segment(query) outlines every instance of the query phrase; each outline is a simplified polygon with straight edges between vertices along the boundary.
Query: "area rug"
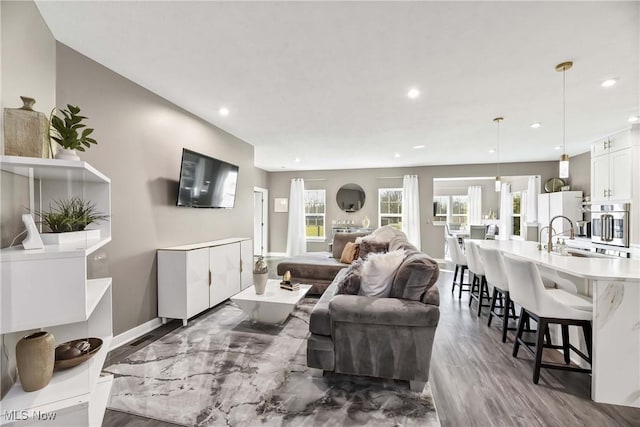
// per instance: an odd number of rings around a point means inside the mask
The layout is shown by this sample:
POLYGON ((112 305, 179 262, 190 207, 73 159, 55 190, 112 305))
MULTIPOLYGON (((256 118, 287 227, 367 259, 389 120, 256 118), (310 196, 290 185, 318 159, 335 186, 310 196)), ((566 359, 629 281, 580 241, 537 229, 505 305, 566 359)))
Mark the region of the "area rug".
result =
POLYGON ((440 425, 429 386, 420 393, 411 391, 407 382, 327 373, 320 377, 312 376, 306 365, 306 342, 309 314, 317 300, 305 297, 283 326, 265 325, 250 321, 240 308, 229 302, 197 319, 190 321, 187 327, 177 329, 129 356, 122 362, 105 368, 115 376, 109 405, 111 409, 187 426, 326 426, 346 425, 435 427, 440 425))

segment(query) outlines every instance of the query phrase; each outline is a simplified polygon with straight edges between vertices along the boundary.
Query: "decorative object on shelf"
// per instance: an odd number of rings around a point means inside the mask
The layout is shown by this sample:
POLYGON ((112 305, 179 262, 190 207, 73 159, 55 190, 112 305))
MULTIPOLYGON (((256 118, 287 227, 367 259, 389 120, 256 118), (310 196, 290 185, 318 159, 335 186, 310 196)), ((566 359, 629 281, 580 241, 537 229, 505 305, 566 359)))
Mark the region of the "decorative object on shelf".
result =
POLYGON ((38 249, 42 249, 44 245, 37 228, 33 218, 31 214, 22 214, 22 220, 26 228, 27 236, 22 242, 23 247, 25 250, 38 249))
POLYGON ((288 211, 288 198, 275 198, 274 201, 274 212, 283 213, 287 213, 288 211))
POLYGON ((559 178, 550 178, 545 182, 544 187, 544 188, 547 193, 556 192, 560 191, 563 186, 565 186, 565 181, 559 178))
POLYGON ((103 342, 101 338, 88 338, 70 341, 59 345, 55 348, 55 370, 60 370, 74 367, 90 359, 101 349, 103 342))
POLYGON ((32 107, 36 103, 35 99, 29 97, 21 96, 23 104, 21 108, 14 109, 4 108, 4 154, 10 156, 17 156, 43 158, 48 158, 50 153, 49 136, 48 130, 49 122, 45 114, 40 112, 34 111, 32 107))
POLYGON ((289 270, 288 270, 284 272, 283 279, 281 283, 281 284, 290 285, 291 283, 291 274, 289 270))
POLYGON ((562 140, 563 153, 560 160, 559 167, 559 178, 569 178, 569 157, 566 151, 566 80, 565 75, 567 70, 571 69, 574 63, 570 61, 566 61, 555 66, 555 70, 558 72, 562 72, 563 80, 563 106, 562 129, 563 129, 562 140))
POLYGON ((495 192, 501 192, 501 177, 499 171, 499 145, 500 137, 499 139, 500 122, 505 119, 502 117, 497 117, 492 120, 496 123, 497 140, 496 149, 496 167, 497 173, 496 171, 495 186, 495 192))
POLYGON ((53 375, 55 356, 55 340, 53 334, 45 331, 41 331, 26 336, 19 340, 16 346, 16 362, 21 385, 25 392, 29 392, 41 389, 48 385, 53 375))
POLYGON ((253 280, 255 291, 257 295, 262 295, 265 291, 268 278, 268 269, 267 264, 263 257, 260 255, 254 265, 253 272, 253 280))
POLYGON ((285 290, 292 291, 296 291, 300 290, 300 284, 298 283, 293 284, 291 283, 281 283, 280 286, 280 288, 285 290))
POLYGON ((359 211, 364 205, 366 198, 364 190, 358 184, 350 183, 342 186, 338 191, 336 195, 336 201, 341 210, 351 213, 359 211))
POLYGON ((54 201, 56 208, 50 207, 48 212, 42 211, 36 212, 42 223, 48 227, 53 234, 76 232, 76 234, 67 236, 50 236, 51 233, 42 233, 42 240, 47 244, 55 244, 70 243, 100 238, 100 230, 84 230, 88 225, 102 221, 110 217, 96 211, 96 205, 77 196, 67 199, 63 199, 54 201))
POLYGON ((362 225, 364 228, 368 228, 370 225, 370 219, 366 215, 362 221, 362 225))
POLYGON ((75 151, 84 151, 92 146, 90 144, 97 144, 97 141, 89 136, 93 133, 94 129, 88 128, 81 122, 88 117, 79 115, 80 111, 79 107, 68 104, 66 109, 61 110, 64 119, 54 115, 55 108, 52 112, 50 123, 53 130, 50 136, 51 140, 57 142, 61 147, 56 154, 56 159, 73 160, 80 160, 75 151), (81 134, 77 133, 82 129, 81 134))

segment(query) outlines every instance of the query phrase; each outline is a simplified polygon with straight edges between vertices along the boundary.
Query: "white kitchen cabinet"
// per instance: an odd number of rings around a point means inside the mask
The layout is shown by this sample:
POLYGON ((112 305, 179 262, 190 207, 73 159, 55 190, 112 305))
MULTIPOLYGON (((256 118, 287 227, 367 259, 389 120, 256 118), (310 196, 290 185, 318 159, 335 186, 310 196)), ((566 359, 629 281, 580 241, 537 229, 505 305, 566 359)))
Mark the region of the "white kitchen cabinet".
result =
MULTIPOLYGON (((577 221, 582 220, 582 213, 581 208, 583 195, 581 191, 560 191, 562 192, 547 193, 538 195, 538 220, 540 227, 548 226, 550 219, 558 215, 563 215, 571 219, 575 227, 577 221)), ((565 233, 568 239, 570 227, 566 220, 557 219, 554 223, 553 227, 556 233, 565 233)))
MULTIPOLYGON (((64 245, 46 245, 43 249, 25 250, 20 245, 0 250, 0 332, 24 335, 35 329, 43 329, 52 333, 57 344, 76 339, 95 337, 103 340, 102 348, 91 359, 71 369, 54 372, 51 382, 41 390, 25 393, 19 383, 15 384, 0 402, 0 425, 101 425, 113 379, 113 375, 102 375, 101 371, 112 341, 112 278, 87 279, 87 258, 111 240, 110 218, 94 226, 100 230, 100 238, 64 245), (55 420, 35 419, 36 414, 56 413, 55 420), (15 418, 25 414, 31 418, 25 420, 15 418)), ((0 156, 0 165, 3 172, 22 176, 29 180, 31 195, 43 207, 56 200, 77 196, 92 202, 100 213, 110 214, 110 179, 85 162, 9 156, 0 156)), ((10 349, 10 357, 15 360, 15 349, 10 349)))
POLYGON ((231 238, 222 240, 158 249, 158 314, 165 323, 168 318, 182 319, 183 325, 187 324, 188 319, 226 300, 252 284, 252 240, 243 238, 231 238))
POLYGON ((591 147, 591 203, 626 203, 632 201, 632 186, 633 142, 632 131, 624 131, 606 139, 594 142, 591 147))

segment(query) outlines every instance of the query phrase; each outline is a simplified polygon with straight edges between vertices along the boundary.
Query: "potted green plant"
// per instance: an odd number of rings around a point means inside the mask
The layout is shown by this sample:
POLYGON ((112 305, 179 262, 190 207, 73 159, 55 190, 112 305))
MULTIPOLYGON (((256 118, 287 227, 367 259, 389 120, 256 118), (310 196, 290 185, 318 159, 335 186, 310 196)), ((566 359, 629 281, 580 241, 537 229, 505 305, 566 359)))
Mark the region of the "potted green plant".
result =
POLYGON ((51 111, 50 124, 50 140, 54 141, 60 145, 55 157, 58 159, 73 160, 79 160, 76 150, 83 152, 93 144, 97 144, 96 140, 90 137, 94 130, 81 122, 88 118, 81 115, 79 107, 68 104, 66 109, 61 110, 62 118, 54 115, 55 109, 51 111))
POLYGON ((41 223, 49 229, 50 233, 42 233, 41 236, 44 244, 60 244, 71 243, 80 241, 97 240, 100 238, 100 229, 84 230, 89 224, 101 222, 110 216, 98 212, 94 204, 81 198, 76 196, 68 199, 54 200, 55 207, 49 206, 49 211, 37 211, 36 214, 39 218, 41 223))

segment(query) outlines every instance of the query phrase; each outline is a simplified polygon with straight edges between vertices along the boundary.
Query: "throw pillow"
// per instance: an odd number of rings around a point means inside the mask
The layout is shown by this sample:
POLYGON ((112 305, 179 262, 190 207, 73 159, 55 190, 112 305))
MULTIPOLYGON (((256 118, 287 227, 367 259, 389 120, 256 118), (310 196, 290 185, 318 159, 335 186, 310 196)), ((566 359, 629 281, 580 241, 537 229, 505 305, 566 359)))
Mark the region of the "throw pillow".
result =
POLYGON ((342 294, 357 295, 360 288, 361 282, 361 274, 363 262, 362 260, 356 260, 347 270, 341 281, 337 284, 337 290, 336 294, 342 294))
POLYGON ((350 264, 356 259, 357 259, 358 245, 352 242, 347 242, 343 250, 340 258, 340 262, 350 264))
POLYGON ((402 237, 406 240, 407 239, 406 234, 399 230, 389 225, 378 228, 379 229, 374 230, 369 236, 364 236, 363 240, 375 241, 376 242, 386 243, 390 242, 393 238, 398 236, 402 237))
POLYGON ((362 267, 361 281, 359 295, 374 297, 388 297, 390 293, 393 280, 397 269, 404 260, 405 254, 405 250, 398 250, 385 253, 373 253, 369 254, 362 267))

